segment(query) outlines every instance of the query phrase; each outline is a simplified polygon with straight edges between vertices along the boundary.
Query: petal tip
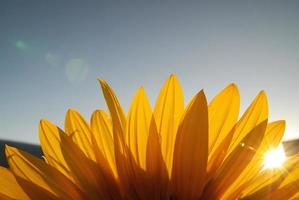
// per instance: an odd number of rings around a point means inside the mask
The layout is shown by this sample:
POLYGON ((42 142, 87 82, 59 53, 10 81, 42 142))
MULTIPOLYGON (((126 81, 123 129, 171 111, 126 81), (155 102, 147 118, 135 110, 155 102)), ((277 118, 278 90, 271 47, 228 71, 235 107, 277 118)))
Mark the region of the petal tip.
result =
POLYGON ((141 85, 138 89, 138 90, 143 91, 145 90, 143 85, 141 85))
POLYGON ((170 74, 168 80, 171 82, 179 82, 179 81, 176 75, 174 74, 170 74))
POLYGON ((5 153, 7 160, 8 160, 10 156, 11 156, 13 152, 12 151, 17 148, 11 146, 7 144, 5 144, 5 153))
POLYGON ((73 108, 69 108, 67 111, 66 115, 74 114, 78 112, 73 108))
POLYGON ((227 86, 235 90, 238 90, 238 87, 236 83, 231 83, 227 86))
POLYGON ((173 73, 172 72, 169 76, 169 78, 176 78, 176 75, 173 73))
POLYGON ((261 97, 266 98, 267 98, 266 92, 263 90, 261 90, 258 95, 261 97))
POLYGON ((206 96, 204 90, 205 89, 201 89, 195 96, 196 99, 205 99, 206 102, 206 96))
POLYGON ((98 79, 100 78, 97 79, 102 87, 103 87, 108 84, 107 83, 104 79, 98 79))
POLYGON ((44 118, 42 118, 42 120, 41 118, 39 122, 40 126, 43 126, 50 123, 50 121, 44 118))
POLYGON ((279 122, 283 125, 286 125, 286 120, 280 120, 277 122, 279 122))

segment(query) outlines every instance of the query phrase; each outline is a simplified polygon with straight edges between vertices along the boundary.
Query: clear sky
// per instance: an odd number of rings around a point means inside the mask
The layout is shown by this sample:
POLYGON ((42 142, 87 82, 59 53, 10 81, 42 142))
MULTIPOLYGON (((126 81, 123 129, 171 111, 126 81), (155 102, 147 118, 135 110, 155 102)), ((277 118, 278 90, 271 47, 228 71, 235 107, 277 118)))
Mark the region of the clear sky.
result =
POLYGON ((34 1, 24 0, 0 0, 0 138, 38 143, 38 123, 41 118, 46 118, 63 127, 65 113, 68 108, 77 108, 88 120, 93 110, 106 107, 96 78, 104 78, 112 85, 126 110, 135 91, 140 85, 144 85, 153 105, 161 85, 170 73, 175 73, 179 78, 184 89, 186 102, 198 90, 204 88, 209 100, 230 82, 236 82, 241 92, 242 111, 247 107, 259 90, 264 89, 268 94, 270 109, 270 120, 287 119, 286 140, 299 136, 299 1, 294 0, 278 1, 273 0, 269 1, 254 0, 242 1, 196 1, 192 2, 166 1, 84 1, 38 0, 34 1))

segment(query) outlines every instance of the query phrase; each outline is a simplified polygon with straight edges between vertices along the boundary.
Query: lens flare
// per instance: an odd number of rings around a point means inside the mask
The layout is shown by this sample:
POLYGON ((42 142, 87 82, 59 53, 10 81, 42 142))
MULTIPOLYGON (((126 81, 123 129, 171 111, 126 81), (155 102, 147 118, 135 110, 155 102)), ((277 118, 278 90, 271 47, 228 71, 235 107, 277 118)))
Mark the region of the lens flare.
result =
POLYGON ((49 52, 47 53, 46 53, 44 57, 47 62, 50 66, 58 66, 61 61, 59 56, 56 54, 49 52))
POLYGON ((15 43, 15 47, 20 50, 25 50, 28 46, 28 45, 25 41, 21 40, 17 40, 15 43))
POLYGON ((264 160, 264 169, 269 169, 280 168, 283 164, 286 159, 285 153, 283 148, 282 145, 279 145, 277 149, 271 149, 267 152, 265 153, 264 160))
POLYGON ((65 72, 68 80, 72 83, 80 83, 85 80, 88 74, 89 68, 89 66, 86 61, 80 58, 74 58, 76 59, 72 59, 67 62, 65 68, 65 72))

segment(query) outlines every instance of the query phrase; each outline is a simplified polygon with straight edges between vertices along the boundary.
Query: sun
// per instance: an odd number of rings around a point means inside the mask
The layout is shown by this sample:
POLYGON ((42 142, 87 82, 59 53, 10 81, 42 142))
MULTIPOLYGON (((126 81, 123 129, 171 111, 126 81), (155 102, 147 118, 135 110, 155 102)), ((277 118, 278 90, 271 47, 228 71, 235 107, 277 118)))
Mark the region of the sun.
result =
POLYGON ((275 149, 271 149, 265 153, 264 158, 264 169, 271 169, 278 168, 282 167, 283 164, 286 159, 285 153, 283 148, 282 145, 280 145, 275 149))

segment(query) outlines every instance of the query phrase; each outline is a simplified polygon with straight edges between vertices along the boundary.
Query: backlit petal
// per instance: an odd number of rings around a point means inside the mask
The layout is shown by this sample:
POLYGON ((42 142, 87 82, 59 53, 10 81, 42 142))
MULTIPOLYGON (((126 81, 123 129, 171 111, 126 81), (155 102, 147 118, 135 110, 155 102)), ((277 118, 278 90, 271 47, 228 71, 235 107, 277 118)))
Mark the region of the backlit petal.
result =
POLYGON ((275 169, 271 169, 263 171, 257 176, 253 179, 247 183, 246 187, 243 192, 242 191, 244 197, 241 199, 248 200, 263 199, 268 196, 274 191, 281 186, 285 179, 294 172, 294 176, 295 175, 298 169, 299 165, 299 155, 297 155, 289 158, 285 163, 282 168, 275 169))
POLYGON ((167 168, 165 162, 164 162, 161 148, 160 137, 159 137, 155 121, 153 117, 152 117, 148 139, 148 141, 146 153, 146 168, 150 178, 151 183, 150 186, 152 191, 151 198, 153 200, 167 199, 167 196, 169 192, 168 190, 169 184, 168 185, 169 179, 167 168))
POLYGON ((228 154, 234 150, 234 148, 238 146, 243 139, 254 127, 268 118, 268 106, 267 99, 266 95, 264 91, 261 91, 247 109, 237 124, 235 132, 230 146, 228 154))
POLYGON ((73 109, 69 109, 66 115, 65 122, 65 131, 67 134, 72 136, 73 140, 87 156, 93 160, 95 160, 95 157, 94 152, 92 146, 92 133, 89 126, 85 120, 80 114, 80 113, 76 111, 73 109))
POLYGON ((30 198, 24 193, 24 192, 17 182, 14 176, 7 168, 1 167, 0 168, 0 199, 22 199, 26 200, 30 198))
POLYGON ((209 155, 211 156, 217 148, 222 142, 224 140, 235 124, 238 118, 239 113, 240 101, 240 97, 238 89, 235 84, 230 84, 224 89, 213 99, 209 105, 209 125, 210 123, 209 130, 209 155))
POLYGON ((248 182, 253 178, 257 176, 263 168, 264 166, 264 156, 266 152, 267 151, 271 148, 276 148, 280 142, 282 138, 285 128, 285 122, 283 121, 276 121, 278 122, 273 122, 267 125, 267 127, 264 138, 263 138, 259 148, 257 149, 255 154, 251 161, 249 162, 247 166, 242 172, 236 180, 225 193, 227 195, 230 193, 234 192, 235 188, 239 187, 248 182))
POLYGON ((165 83, 160 92, 154 109, 154 116, 157 124, 158 132, 161 136, 162 152, 167 167, 169 172, 171 172, 173 155, 173 151, 175 142, 176 134, 180 118, 182 113, 184 109, 184 105, 183 94, 180 84, 176 77, 173 75, 171 75, 165 83))
POLYGON ((69 167, 68 167, 63 155, 61 148, 61 140, 60 136, 61 134, 65 134, 61 129, 53 124, 49 121, 44 119, 40 121, 39 128, 39 137, 41 145, 42 150, 46 159, 49 164, 57 169, 69 178, 72 179, 72 176, 69 167))
POLYGON ((178 200, 195 200, 199 198, 203 189, 206 173, 208 154, 208 110, 206 98, 204 92, 200 91, 192 100, 187 107, 182 120, 179 126, 175 145, 174 154, 172 177, 173 190, 178 200))
POLYGON ((257 126, 249 133, 226 159, 219 169, 217 171, 209 186, 211 189, 206 191, 208 197, 213 198, 218 198, 222 196, 227 189, 243 171, 251 160, 255 154, 263 138, 265 130, 267 125, 267 121, 264 121, 257 126))
POLYGON ((128 146, 132 154, 138 165, 145 169, 146 157, 146 148, 149 132, 152 114, 151 108, 144 90, 142 86, 136 93, 131 105, 128 115, 126 139, 128 146))
POLYGON ((48 165, 43 161, 27 153, 15 148, 7 146, 6 149, 6 153, 8 160, 9 165, 14 174, 24 179, 42 187, 55 195, 66 199, 69 198, 81 199, 83 198, 82 194, 78 188, 66 177, 52 166, 48 165))
MULTIPOLYGON (((105 112, 101 110, 97 110, 92 114, 91 121, 91 129, 93 133, 96 145, 95 150, 94 148, 95 151, 100 150, 104 157, 108 162, 115 176, 117 176, 117 172, 115 163, 114 148, 114 143, 112 133, 112 127, 111 120, 105 112)), ((96 157, 98 154, 100 153, 96 153, 96 157)))
POLYGON ((64 134, 61 134, 60 137, 63 145, 62 148, 62 152, 66 162, 75 178, 80 186, 88 197, 92 199, 95 198, 108 199, 108 197, 112 197, 119 200, 119 189, 114 179, 111 175, 111 173, 107 173, 105 169, 96 164, 93 160, 90 160, 72 140, 72 139, 64 134))

